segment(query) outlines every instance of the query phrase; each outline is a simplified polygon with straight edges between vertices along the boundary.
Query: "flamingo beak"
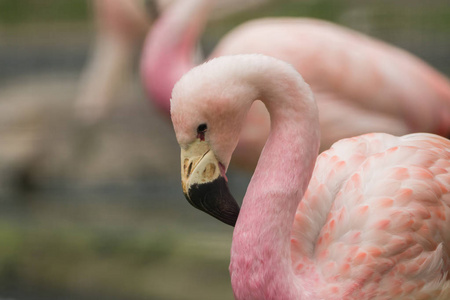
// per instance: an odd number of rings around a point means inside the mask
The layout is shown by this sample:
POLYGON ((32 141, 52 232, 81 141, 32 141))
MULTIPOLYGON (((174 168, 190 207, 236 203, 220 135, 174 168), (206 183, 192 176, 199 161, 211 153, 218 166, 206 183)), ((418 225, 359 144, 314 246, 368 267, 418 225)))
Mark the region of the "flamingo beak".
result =
POLYGON ((225 174, 224 168, 217 159, 207 143, 205 141, 197 140, 186 148, 181 148, 181 163, 182 161, 181 173, 183 193, 190 204, 223 222, 234 227, 239 213, 239 206, 229 191, 225 174))

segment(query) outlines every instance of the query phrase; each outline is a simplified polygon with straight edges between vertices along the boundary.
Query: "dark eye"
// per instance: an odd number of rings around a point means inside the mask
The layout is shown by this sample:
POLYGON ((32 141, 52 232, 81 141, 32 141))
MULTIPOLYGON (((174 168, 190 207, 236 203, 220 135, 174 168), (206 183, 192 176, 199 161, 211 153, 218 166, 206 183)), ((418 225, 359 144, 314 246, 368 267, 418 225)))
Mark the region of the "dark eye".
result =
POLYGON ((206 140, 205 139, 205 133, 207 130, 207 125, 205 124, 200 124, 197 129, 197 138, 198 138, 202 141, 206 140))
POLYGON ((204 133, 207 129, 207 124, 200 124, 197 129, 197 133, 204 133))

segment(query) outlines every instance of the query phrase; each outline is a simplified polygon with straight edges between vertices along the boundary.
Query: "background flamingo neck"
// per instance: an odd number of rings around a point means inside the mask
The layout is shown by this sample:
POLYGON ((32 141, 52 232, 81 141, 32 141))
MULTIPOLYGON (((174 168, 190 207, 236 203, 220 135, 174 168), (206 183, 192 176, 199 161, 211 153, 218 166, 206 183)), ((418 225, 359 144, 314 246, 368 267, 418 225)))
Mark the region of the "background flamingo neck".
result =
POLYGON ((195 47, 200 35, 203 30, 210 4, 210 0, 178 0, 159 18, 153 26, 146 39, 142 55, 141 66, 141 72, 143 80, 144 88, 148 96, 156 105, 160 109, 168 115, 170 111, 170 102, 171 92, 176 82, 188 71, 194 66, 194 61, 195 47))
POLYGON ((76 114, 79 119, 86 124, 92 124, 100 120, 108 111, 111 100, 124 79, 123 74, 126 74, 132 68, 133 46, 123 40, 114 37, 110 35, 103 35, 98 37, 94 49, 87 68, 83 73, 80 80, 81 81, 80 88, 75 104, 76 114))
POLYGON ((284 76, 277 76, 275 80, 264 82, 267 89, 275 92, 263 93, 262 100, 268 108, 271 118, 271 131, 246 194, 233 236, 232 254, 230 269, 233 287, 237 299, 302 299, 302 291, 291 266, 290 237, 296 209, 309 182, 318 152, 319 142, 319 129, 317 109, 308 85, 296 77, 292 79, 284 76))

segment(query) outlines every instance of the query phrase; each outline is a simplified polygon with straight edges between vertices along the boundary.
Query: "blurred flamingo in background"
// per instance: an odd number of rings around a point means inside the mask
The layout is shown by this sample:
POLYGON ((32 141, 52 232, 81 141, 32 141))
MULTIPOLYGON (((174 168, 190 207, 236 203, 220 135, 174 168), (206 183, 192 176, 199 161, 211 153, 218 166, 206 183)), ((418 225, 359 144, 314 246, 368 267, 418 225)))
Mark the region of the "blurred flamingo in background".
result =
MULTIPOLYGON (((90 58, 82 75, 79 92, 75 101, 75 110, 79 120, 87 124, 94 124, 105 116, 114 97, 126 79, 130 76, 134 59, 138 54, 145 36, 152 23, 157 17, 160 12, 165 10, 174 0, 94 0, 93 5, 93 10, 96 29, 95 41, 90 58)), ((215 0, 213 5, 215 18, 224 16, 259 4, 268 0, 239 1, 235 0, 215 0)))
MULTIPOLYGON (((399 135, 420 131, 450 136, 450 83, 443 75, 412 54, 349 29, 323 21, 303 18, 270 18, 251 21, 243 24, 232 31, 221 40, 210 57, 232 54, 249 53, 261 53, 281 59, 292 64, 304 77, 314 92, 320 110, 321 142, 321 151, 328 149, 336 140, 370 132, 383 132, 399 135)), ((165 113, 169 113, 171 91, 176 81, 195 65, 194 56, 196 43, 205 25, 210 7, 209 0, 183 0, 175 3, 159 18, 146 38, 141 63, 141 73, 148 97, 165 113)), ((255 102, 243 130, 235 155, 235 163, 253 169, 269 132, 269 120, 267 111, 260 102, 255 102)))
POLYGON ((129 0, 95 0, 93 4, 96 29, 95 43, 88 63, 82 75, 79 93, 75 101, 76 113, 80 120, 88 124, 94 123, 105 114, 112 97, 117 91, 122 82, 131 71, 132 62, 137 50, 150 25, 151 19, 143 1, 129 0))
MULTIPOLYGON (((98 154, 105 158, 104 152, 106 147, 104 128, 99 126, 104 121, 108 124, 113 102, 121 100, 136 100, 128 98, 141 94, 125 90, 135 75, 135 66, 145 35, 159 12, 164 10, 173 0, 93 0, 88 2, 92 9, 95 31, 91 52, 78 84, 73 109, 63 112, 64 104, 59 94, 52 91, 48 97, 46 86, 42 86, 43 95, 35 95, 40 101, 30 101, 32 108, 23 108, 24 103, 19 104, 21 113, 19 117, 9 111, 15 107, 13 103, 2 108, 8 117, 2 119, 3 123, 22 122, 29 124, 40 118, 46 120, 31 130, 25 130, 27 139, 19 152, 15 143, 3 148, 0 154, 3 168, 0 169, 0 186, 4 182, 18 190, 34 191, 50 175, 56 172, 58 179, 64 169, 63 165, 68 165, 66 174, 80 174, 86 172, 79 177, 86 179, 86 174, 94 174, 91 170, 96 168, 92 162, 98 154), (65 114, 71 112, 75 117, 75 126, 71 126, 72 117, 68 119, 65 114), (28 112, 36 109, 38 118, 28 112), (39 137, 27 138, 30 132, 39 137), (51 103, 49 108, 38 103, 51 103), (65 137, 55 142, 56 135, 65 137), (52 102, 57 97, 58 105, 52 102), (63 145, 66 139, 70 145, 63 145), (52 117, 44 117, 49 112, 52 117)), ((268 0, 217 0, 214 4, 213 18, 221 18, 234 12, 252 7, 268 0)), ((54 80, 50 86, 56 85, 58 92, 65 89, 58 86, 59 80, 54 80)), ((104 164, 98 158, 95 163, 100 170, 104 164)), ((123 159, 123 163, 133 170, 133 164, 123 159)), ((113 140, 121 134, 108 135, 113 140)), ((92 175, 89 180, 95 180, 96 176, 103 177, 98 175, 92 175)), ((128 105, 116 103, 122 109, 128 105)), ((63 96, 74 94, 71 90, 63 96)), ((41 88, 39 80, 35 82, 41 88)), ((34 94, 25 90, 25 94, 34 94)))
POLYGON ((318 111, 311 89, 291 65, 271 57, 254 54, 218 57, 188 72, 173 88, 171 114, 177 139, 181 147, 182 179, 183 190, 188 201, 194 206, 235 227, 233 234, 230 269, 232 287, 235 299, 450 299, 450 141, 438 135, 419 133, 397 137, 382 133, 372 133, 339 141, 318 157, 320 129, 318 111), (241 211, 228 189, 225 174, 247 112, 255 100, 262 100, 270 111, 271 131, 245 195, 241 211))

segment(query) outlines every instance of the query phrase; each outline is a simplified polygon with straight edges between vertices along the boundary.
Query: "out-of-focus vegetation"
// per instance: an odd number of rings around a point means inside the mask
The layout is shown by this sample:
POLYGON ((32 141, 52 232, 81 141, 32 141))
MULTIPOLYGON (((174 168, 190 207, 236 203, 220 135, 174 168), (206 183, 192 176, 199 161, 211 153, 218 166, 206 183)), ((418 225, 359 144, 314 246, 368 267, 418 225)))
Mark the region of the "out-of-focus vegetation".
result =
MULTIPOLYGON (((450 6, 447 1, 439 0, 426 1, 426 6, 423 1, 416 0, 412 1, 405 0, 399 1, 377 0, 379 1, 364 2, 353 0, 318 0, 310 1, 288 0, 278 0, 269 2, 256 10, 242 12, 221 20, 218 24, 237 24, 249 19, 270 16, 288 16, 295 17, 304 16, 324 19, 340 23, 345 15, 353 11, 363 12, 376 26, 398 30, 403 28, 408 30, 421 29, 436 30, 450 32, 450 6)), ((56 22, 87 21, 91 15, 88 2, 83 0, 0 0, 0 24, 9 24, 20 25, 33 22, 56 22)))
POLYGON ((12 25, 19 26, 25 23, 40 22, 56 22, 85 21, 88 17, 88 3, 84 0, 25 0, 0 0, 0 23, 6 25, 12 25))
MULTIPOLYGON (((55 197, 52 201, 35 198, 33 203, 22 206, 14 206, 10 215, 3 213, 0 222, 0 298, 11 291, 20 291, 19 296, 32 294, 39 295, 77 295, 78 299, 92 298, 104 299, 210 299, 213 294, 215 299, 231 299, 232 295, 228 271, 231 227, 209 226, 194 221, 189 227, 179 221, 187 218, 169 209, 159 208, 134 199, 132 203, 100 201, 83 199, 92 203, 85 203, 79 196, 75 200, 59 199, 55 197)), ((55 299, 49 296, 39 299, 55 299)))
POLYGON ((160 229, 156 233, 145 230, 120 230, 109 228, 97 229, 68 226, 57 224, 53 227, 32 225, 24 226, 8 222, 0 222, 0 290, 22 290, 37 293, 53 292, 94 295, 116 299, 207 299, 211 295, 219 294, 216 299, 229 299, 230 293, 228 266, 228 251, 231 240, 222 236, 213 235, 214 239, 204 234, 191 234, 182 238, 175 232, 160 229))

